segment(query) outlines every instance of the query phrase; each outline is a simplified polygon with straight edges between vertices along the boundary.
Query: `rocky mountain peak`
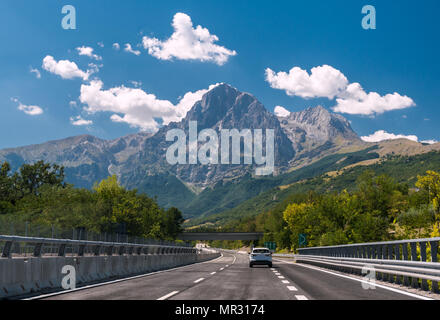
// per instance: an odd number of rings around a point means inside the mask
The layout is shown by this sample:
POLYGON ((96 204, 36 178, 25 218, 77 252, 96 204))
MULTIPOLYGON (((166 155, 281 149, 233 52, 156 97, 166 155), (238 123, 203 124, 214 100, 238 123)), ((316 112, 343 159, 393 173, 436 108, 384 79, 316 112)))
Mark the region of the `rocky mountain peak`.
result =
POLYGON ((299 142, 307 137, 309 140, 313 140, 317 142, 322 142, 333 141, 339 138, 346 140, 359 140, 358 136, 352 129, 349 121, 341 115, 333 113, 321 106, 313 107, 297 112, 293 112, 287 117, 279 118, 282 127, 292 141, 299 142))

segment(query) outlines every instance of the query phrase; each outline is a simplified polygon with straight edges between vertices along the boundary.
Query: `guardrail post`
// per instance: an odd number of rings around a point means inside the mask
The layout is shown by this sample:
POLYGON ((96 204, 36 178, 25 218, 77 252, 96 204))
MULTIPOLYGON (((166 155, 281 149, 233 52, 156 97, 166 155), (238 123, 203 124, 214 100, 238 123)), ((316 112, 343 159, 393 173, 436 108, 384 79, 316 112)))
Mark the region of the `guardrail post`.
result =
MULTIPOLYGON (((400 255, 400 246, 401 245, 397 244, 395 246, 395 260, 401 260, 400 255)), ((400 284, 402 283, 401 278, 401 276, 400 275, 396 275, 396 284, 400 284)))
MULTIPOLYGON (((404 243, 403 245, 402 243, 402 250, 403 260, 407 261, 409 260, 408 249, 408 243, 404 243)), ((403 277, 404 281, 404 285, 406 286, 409 286, 410 284, 409 277, 405 276, 403 277)))
POLYGON ((4 246, 3 248, 2 257, 5 258, 11 258, 11 251, 13 243, 13 241, 7 241, 4 246))
POLYGON ((113 254, 113 246, 109 246, 108 248, 107 246, 106 252, 108 256, 112 256, 113 254))
MULTIPOLYGON (((432 241, 430 242, 431 252, 431 262, 438 262, 438 256, 437 258, 438 252, 438 242, 436 241, 432 241)), ((439 293, 439 289, 438 282, 436 281, 432 281, 432 286, 431 291, 435 293, 439 293)))
MULTIPOLYGON (((420 243, 421 261, 426 262, 426 242, 420 242, 420 243)), ((427 291, 428 291, 429 287, 426 279, 422 279, 422 290, 427 291)))
POLYGON ((41 254, 43 243, 37 243, 34 247, 34 251, 33 256, 36 257, 40 257, 41 255, 41 254))
MULTIPOLYGON (((417 244, 416 242, 412 242, 410 243, 411 251, 411 260, 414 261, 418 261, 417 256, 417 244)), ((419 283, 417 278, 412 277, 412 279, 411 286, 414 288, 419 288, 419 283)))
MULTIPOLYGON (((387 258, 385 259, 392 260, 393 260, 393 245, 387 245, 387 258)), ((394 283, 394 275, 388 274, 387 276, 388 280, 390 283, 394 283)))
POLYGON ((60 244, 58 251, 58 256, 60 257, 64 257, 65 255, 66 244, 64 243, 62 244, 60 244))
MULTIPOLYGON (((382 259, 382 249, 383 251, 382 245, 377 245, 376 247, 377 259, 382 259)), ((377 272, 377 278, 378 280, 382 280, 383 278, 383 274, 379 272, 377 272)))
POLYGON ((366 248, 367 254, 367 258, 372 259, 373 259, 374 252, 374 248, 371 246, 367 246, 367 250, 366 248))
POLYGON ((94 256, 99 256, 100 254, 101 247, 102 246, 99 245, 95 246, 94 252, 94 256))
POLYGON ((78 250, 78 256, 84 256, 84 253, 86 245, 79 245, 78 250))

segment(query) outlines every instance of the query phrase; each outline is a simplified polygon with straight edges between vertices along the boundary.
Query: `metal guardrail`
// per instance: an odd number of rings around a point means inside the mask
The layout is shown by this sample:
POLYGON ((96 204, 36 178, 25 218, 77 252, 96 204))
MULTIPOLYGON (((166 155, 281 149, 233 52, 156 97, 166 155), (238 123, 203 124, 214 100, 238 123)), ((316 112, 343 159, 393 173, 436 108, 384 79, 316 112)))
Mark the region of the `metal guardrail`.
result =
POLYGON ((421 289, 426 291, 431 290, 432 292, 439 293, 440 269, 440 264, 438 261, 438 250, 440 238, 430 238, 428 239, 418 239, 368 243, 323 247, 301 248, 297 250, 299 254, 294 256, 297 261, 317 265, 342 271, 360 274, 366 266, 374 268, 377 279, 421 289))
MULTIPOLYGON (((1 258, 12 258, 14 252, 23 252, 15 247, 24 247, 29 248, 29 245, 32 245, 30 254, 34 257, 39 257, 46 255, 67 256, 65 255, 78 256, 92 255, 96 256, 103 255, 146 254, 194 254, 202 251, 197 249, 183 246, 171 245, 124 243, 112 242, 90 241, 79 240, 59 239, 37 238, 32 237, 10 236, 0 235, 1 258)), ((23 254, 16 254, 17 257, 23 254)))

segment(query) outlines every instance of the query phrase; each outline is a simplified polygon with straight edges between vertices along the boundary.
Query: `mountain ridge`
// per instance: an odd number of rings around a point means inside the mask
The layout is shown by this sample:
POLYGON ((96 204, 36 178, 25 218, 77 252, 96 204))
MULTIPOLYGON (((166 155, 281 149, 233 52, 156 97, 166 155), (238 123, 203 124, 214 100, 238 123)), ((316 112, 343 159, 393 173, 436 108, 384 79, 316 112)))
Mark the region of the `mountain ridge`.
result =
POLYGON ((230 206, 265 189, 258 177, 252 177, 256 165, 169 165, 165 158, 166 151, 172 142, 165 141, 166 131, 173 129, 181 129, 188 135, 189 121, 197 121, 199 130, 210 128, 216 131, 224 129, 275 129, 275 176, 289 173, 293 170, 310 165, 333 154, 356 152, 375 146, 381 146, 381 157, 389 151, 398 153, 399 148, 409 153, 413 150, 418 153, 437 148, 420 144, 396 143, 367 143, 361 140, 351 127, 350 123, 343 116, 335 114, 320 106, 292 113, 287 117, 278 117, 269 111, 250 93, 241 92, 227 84, 220 84, 205 94, 188 112, 185 118, 178 122, 173 122, 161 128, 155 133, 140 132, 111 140, 104 140, 91 135, 81 135, 34 145, 0 150, 0 162, 9 161, 14 171, 24 163, 30 163, 41 160, 66 166, 66 181, 78 187, 91 188, 95 182, 105 178, 116 173, 122 185, 131 189, 135 188, 152 196, 157 196, 160 204, 166 206, 191 207, 191 214, 197 214, 196 210, 201 206, 200 197, 210 198, 214 194, 223 199, 230 197, 230 206), (227 183, 236 181, 240 186, 252 189, 238 198, 233 195, 219 192, 227 183), (248 184, 240 184, 247 177, 251 177, 248 184))

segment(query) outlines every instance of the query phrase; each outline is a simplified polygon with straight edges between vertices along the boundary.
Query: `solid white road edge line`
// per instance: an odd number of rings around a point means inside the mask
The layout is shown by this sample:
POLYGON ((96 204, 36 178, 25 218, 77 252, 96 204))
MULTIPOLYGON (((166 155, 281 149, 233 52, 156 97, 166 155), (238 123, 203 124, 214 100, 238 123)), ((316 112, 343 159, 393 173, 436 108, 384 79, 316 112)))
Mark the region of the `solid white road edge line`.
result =
POLYGON ((213 260, 197 263, 192 264, 175 268, 164 270, 148 273, 136 276, 119 279, 100 283, 86 286, 64 291, 47 294, 37 296, 29 298, 23 299, 27 301, 32 300, 36 300, 45 298, 59 295, 68 294, 79 291, 88 289, 102 286, 112 284, 136 279, 150 276, 162 273, 178 270, 200 264, 211 263, 223 258, 223 254, 221 252, 221 256, 213 260))
MULTIPOLYGON (((348 276, 335 273, 330 271, 324 270, 314 267, 307 265, 290 262, 282 261, 284 260, 275 259, 275 260, 283 263, 290 264, 319 271, 340 277, 353 280, 358 282, 365 283, 371 285, 371 282, 355 278, 348 276)), ((436 300, 434 299, 422 296, 401 290, 376 283, 375 286, 384 289, 404 295, 405 295, 423 300, 436 300)))

